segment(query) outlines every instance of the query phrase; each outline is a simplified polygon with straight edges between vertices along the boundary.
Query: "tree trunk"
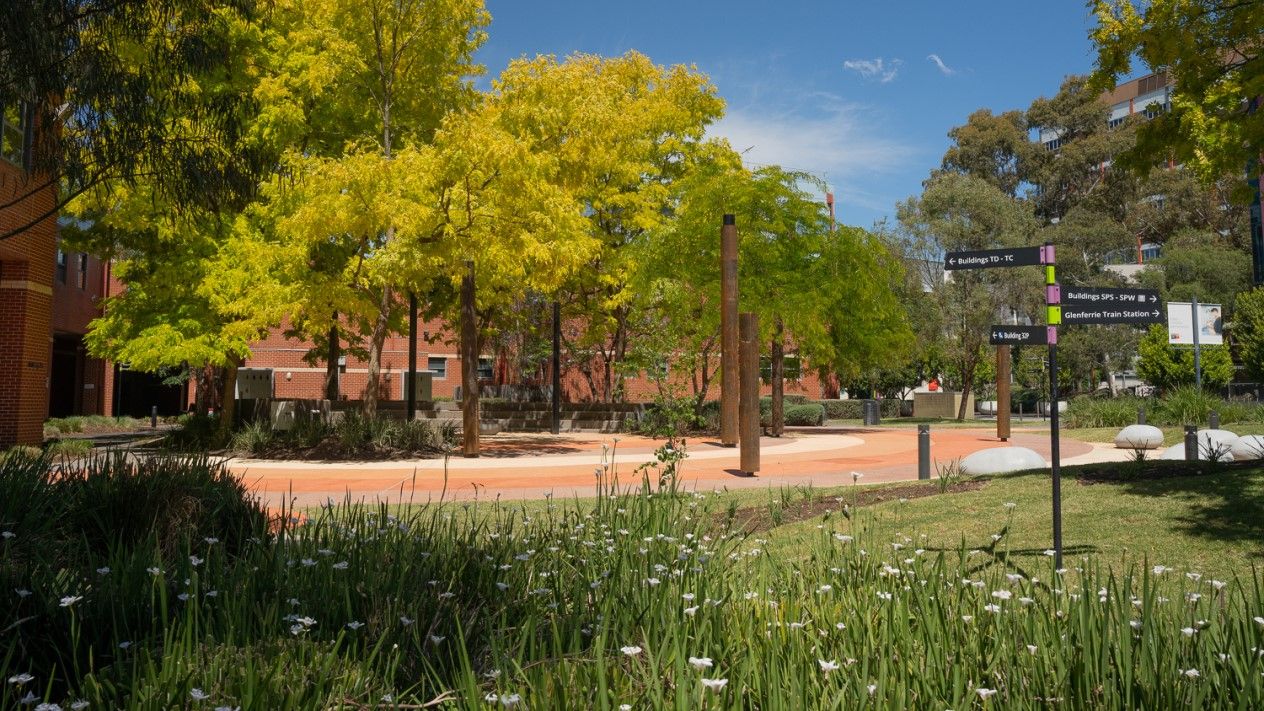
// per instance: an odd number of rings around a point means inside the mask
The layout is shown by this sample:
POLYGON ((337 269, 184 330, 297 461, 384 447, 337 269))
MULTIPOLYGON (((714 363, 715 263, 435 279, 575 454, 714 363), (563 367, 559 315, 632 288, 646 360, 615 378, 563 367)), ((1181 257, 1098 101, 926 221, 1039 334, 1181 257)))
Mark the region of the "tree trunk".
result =
POLYGON ((779 316, 774 322, 774 334, 771 345, 771 383, 772 387, 771 420, 771 434, 775 437, 781 437, 784 431, 785 422, 784 411, 784 324, 779 316))
POLYGON ((971 362, 966 369, 963 369, 963 385, 961 393, 961 401, 959 407, 957 418, 958 421, 964 421, 968 402, 968 394, 972 391, 974 379, 975 363, 971 362))
POLYGON ((384 287, 378 313, 370 339, 368 358, 368 380, 364 394, 363 407, 363 413, 367 419, 375 419, 380 395, 380 385, 381 357, 385 339, 387 335, 389 324, 390 303, 392 292, 389 287, 384 287))
POLYGON ((339 399, 340 382, 339 384, 341 350, 337 324, 336 326, 337 314, 336 311, 334 315, 335 324, 330 327, 328 335, 328 348, 327 363, 324 387, 324 397, 332 402, 339 399))
POLYGON ((477 315, 476 308, 476 289, 474 265, 473 261, 466 261, 468 273, 462 280, 460 299, 460 340, 462 379, 462 395, 463 453, 465 457, 478 457, 480 453, 480 435, 479 388, 477 372, 479 351, 477 315))
POLYGON ((226 436, 232 432, 236 413, 236 385, 239 362, 237 358, 231 358, 224 368, 222 399, 222 407, 220 411, 220 418, 218 427, 220 434, 226 436))

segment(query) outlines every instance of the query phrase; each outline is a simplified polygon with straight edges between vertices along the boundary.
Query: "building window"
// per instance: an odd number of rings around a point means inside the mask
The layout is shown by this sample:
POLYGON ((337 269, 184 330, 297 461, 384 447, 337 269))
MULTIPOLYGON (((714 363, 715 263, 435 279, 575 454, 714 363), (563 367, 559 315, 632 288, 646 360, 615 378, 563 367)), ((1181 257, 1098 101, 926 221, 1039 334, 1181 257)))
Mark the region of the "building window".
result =
POLYGON ((79 255, 79 271, 78 276, 80 289, 87 289, 89 263, 89 256, 86 252, 79 255))
POLYGON ((4 106, 0 114, 0 157, 20 167, 26 168, 29 123, 27 119, 27 112, 23 103, 4 106))
POLYGON ((444 357, 436 357, 432 356, 428 358, 428 363, 427 367, 435 379, 442 379, 446 378, 447 372, 447 359, 444 357))
POLYGON ((68 259, 66 253, 59 248, 56 257, 56 278, 59 283, 66 283, 67 279, 68 259))
POLYGON ((493 378, 493 360, 489 357, 480 357, 478 363, 478 368, 477 377, 481 380, 489 380, 493 378))

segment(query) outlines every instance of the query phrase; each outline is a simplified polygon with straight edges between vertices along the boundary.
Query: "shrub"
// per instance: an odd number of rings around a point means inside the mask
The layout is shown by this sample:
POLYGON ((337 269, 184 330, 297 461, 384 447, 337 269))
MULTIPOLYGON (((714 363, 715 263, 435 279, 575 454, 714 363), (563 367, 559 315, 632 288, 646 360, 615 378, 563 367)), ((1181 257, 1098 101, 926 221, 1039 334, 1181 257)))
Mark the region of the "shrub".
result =
POLYGON ((277 439, 268 421, 260 419, 249 423, 233 434, 230 447, 234 452, 255 455, 266 455, 277 439))
POLYGON ((795 426, 819 426, 824 423, 825 415, 825 409, 822 405, 814 403, 799 405, 793 405, 785 408, 785 424, 795 426))
MULTIPOLYGON (((826 419, 863 419, 863 404, 867 400, 859 399, 850 399, 848 400, 822 400, 814 402, 824 407, 826 419)), ((885 418, 897 418, 901 416, 901 400, 896 398, 885 398, 879 401, 880 417, 885 418)))
POLYGON ((219 448, 225 446, 229 442, 219 428, 219 419, 217 415, 188 415, 179 420, 180 427, 169 434, 165 441, 167 447, 176 451, 187 452, 200 452, 219 448))
POLYGON ((1147 402, 1143 399, 1132 397, 1108 398, 1081 397, 1070 400, 1065 416, 1066 426, 1076 428, 1113 427, 1123 427, 1136 422, 1138 409, 1147 402))
POLYGON ((50 457, 54 457, 77 458, 85 456, 93 449, 92 442, 85 439, 58 439, 48 444, 45 450, 50 457))
POLYGON ((1178 387, 1170 390, 1158 402, 1158 411, 1163 423, 1173 425, 1197 425, 1204 426, 1211 411, 1215 410, 1224 402, 1205 391, 1201 391, 1194 387, 1178 387))

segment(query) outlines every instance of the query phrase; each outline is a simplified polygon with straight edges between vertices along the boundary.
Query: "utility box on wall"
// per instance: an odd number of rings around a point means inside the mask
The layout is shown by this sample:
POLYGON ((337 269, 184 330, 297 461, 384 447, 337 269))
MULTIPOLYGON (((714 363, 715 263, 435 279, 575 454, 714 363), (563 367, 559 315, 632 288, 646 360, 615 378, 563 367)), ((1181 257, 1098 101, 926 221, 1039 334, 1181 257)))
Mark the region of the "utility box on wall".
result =
POLYGON ((236 388, 236 399, 269 399, 273 397, 273 369, 267 368, 240 368, 237 375, 236 388))
MULTIPOLYGON (((416 400, 419 402, 428 402, 433 400, 433 380, 434 374, 430 372, 418 372, 415 374, 416 394, 416 400)), ((406 371, 401 379, 402 387, 402 399, 407 401, 409 392, 409 381, 408 374, 406 371)))

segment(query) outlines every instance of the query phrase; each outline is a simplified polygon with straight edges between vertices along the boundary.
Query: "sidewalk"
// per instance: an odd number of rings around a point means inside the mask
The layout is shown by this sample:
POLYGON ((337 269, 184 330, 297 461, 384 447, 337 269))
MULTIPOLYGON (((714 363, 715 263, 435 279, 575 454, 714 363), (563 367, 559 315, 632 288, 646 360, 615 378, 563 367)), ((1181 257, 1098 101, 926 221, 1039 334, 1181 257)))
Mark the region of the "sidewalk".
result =
MULTIPOLYGON (((493 498, 512 499, 594 495, 595 471, 605 463, 626 485, 640 482, 639 466, 655 462, 654 452, 663 443, 640 436, 572 433, 558 435, 536 434, 507 434, 485 437, 481 458, 424 459, 377 462, 305 462, 232 459, 227 464, 256 492, 275 508, 287 500, 302 508, 351 496, 354 500, 375 501, 493 498)), ((681 464, 681 482, 689 488, 706 489, 800 485, 833 486, 853 483, 852 472, 862 473, 864 484, 917 479, 917 432, 911 429, 855 428, 845 431, 820 434, 794 433, 783 438, 761 438, 761 469, 756 477, 743 476, 738 468, 739 452, 708 438, 693 438, 684 443, 689 457, 681 464)), ((991 429, 946 428, 932 432, 932 460, 940 466, 981 449, 1003 446, 1027 446, 1049 459, 1048 435, 1036 432, 1015 432, 1008 443, 1000 442, 991 429)), ((1065 439, 1061 443, 1062 462, 1066 464, 1126 460, 1127 451, 1065 439)))

